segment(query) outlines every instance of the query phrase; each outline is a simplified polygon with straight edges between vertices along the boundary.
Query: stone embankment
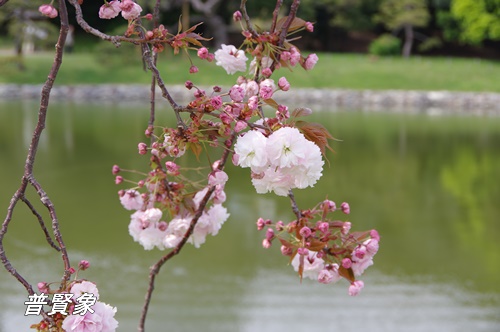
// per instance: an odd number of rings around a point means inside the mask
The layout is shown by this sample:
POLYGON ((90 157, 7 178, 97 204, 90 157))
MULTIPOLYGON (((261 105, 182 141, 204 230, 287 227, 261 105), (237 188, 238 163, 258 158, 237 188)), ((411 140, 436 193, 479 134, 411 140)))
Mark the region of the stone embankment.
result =
MULTIPOLYGON (((287 93, 275 93, 275 100, 280 103, 284 103, 291 108, 300 107, 309 107, 316 111, 329 111, 350 110, 396 112, 401 113, 426 113, 434 115, 441 114, 465 114, 489 116, 500 116, 500 93, 472 92, 420 91, 387 90, 383 91, 371 90, 293 89, 287 93)), ((52 101, 108 103, 127 103, 144 101, 149 99, 149 87, 145 85, 78 85, 74 86, 55 86, 51 95, 52 101)), ((20 85, 9 84, 0 86, 0 101, 12 100, 39 99, 41 86, 35 85, 20 85)), ((175 100, 181 103, 185 103, 192 98, 193 93, 182 86, 168 86, 169 91, 175 100)), ((157 90, 157 98, 161 98, 161 92, 157 90)))

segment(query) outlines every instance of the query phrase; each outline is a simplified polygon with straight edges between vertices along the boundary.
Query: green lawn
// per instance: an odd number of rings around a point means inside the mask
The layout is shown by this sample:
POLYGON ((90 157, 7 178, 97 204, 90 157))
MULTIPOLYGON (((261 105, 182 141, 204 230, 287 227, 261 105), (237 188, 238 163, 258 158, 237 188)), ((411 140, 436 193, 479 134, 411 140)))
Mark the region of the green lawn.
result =
MULTIPOLYGON (((408 60, 400 58, 374 58, 367 55, 349 54, 319 54, 320 61, 312 71, 307 72, 297 67, 292 74, 286 69, 282 69, 272 76, 276 79, 285 75, 293 86, 300 87, 356 89, 379 89, 475 91, 485 91, 500 92, 500 62, 475 59, 414 57, 408 60)), ((142 70, 141 62, 131 60, 130 54, 127 58, 107 55, 98 56, 97 52, 93 54, 87 53, 66 54, 56 84, 150 83, 150 76, 142 70)), ((190 63, 186 56, 173 57, 169 52, 161 53, 158 66, 167 84, 181 84, 188 79, 199 85, 217 84, 226 86, 234 84, 237 75, 228 76, 222 68, 195 58, 193 60, 200 70, 199 74, 188 74, 190 63)), ((45 82, 53 57, 52 53, 42 53, 25 57, 26 71, 19 71, 11 56, 0 55, 0 83, 39 84, 45 82)))

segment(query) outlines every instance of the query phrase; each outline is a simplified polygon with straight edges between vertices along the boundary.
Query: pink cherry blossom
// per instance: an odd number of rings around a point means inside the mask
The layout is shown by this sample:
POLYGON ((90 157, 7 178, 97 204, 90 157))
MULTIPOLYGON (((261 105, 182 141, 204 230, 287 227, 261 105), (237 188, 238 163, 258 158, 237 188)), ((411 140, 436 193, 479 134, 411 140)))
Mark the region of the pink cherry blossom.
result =
POLYGON ((228 45, 222 44, 220 49, 215 52, 216 65, 221 66, 225 69, 227 73, 231 75, 238 71, 242 72, 246 71, 246 64, 247 58, 244 53, 244 51, 236 49, 233 45, 228 45))
POLYGON ((237 102, 242 102, 245 96, 245 92, 243 88, 239 85, 235 85, 230 89, 229 94, 230 97, 233 101, 237 102))
POLYGON ((312 70, 316 64, 318 60, 318 59, 317 55, 313 53, 313 54, 308 55, 303 64, 304 69, 308 70, 312 70))
POLYGON ((245 95, 248 97, 257 96, 257 95, 259 92, 259 87, 258 83, 253 80, 251 80, 247 82, 245 86, 245 95))
POLYGON ((233 20, 236 22, 240 21, 242 18, 242 13, 239 11, 235 11, 233 14, 233 20))
POLYGON ((64 320, 62 324, 63 330, 67 332, 115 332, 118 327, 118 323, 114 317, 117 309, 109 305, 98 301, 92 307, 95 313, 88 312, 84 315, 68 315, 64 320))
POLYGON ((208 180, 210 186, 223 185, 227 182, 228 178, 228 176, 224 171, 220 170, 216 170, 211 173, 210 174, 208 180))
POLYGON ((39 12, 45 16, 49 17, 50 18, 54 18, 58 16, 58 11, 51 5, 44 4, 39 7, 39 12))
POLYGON ((278 87, 283 91, 288 91, 290 88, 290 84, 285 77, 281 77, 278 81, 278 87))
POLYGON ((141 6, 136 3, 132 0, 123 0, 120 5, 122 15, 124 19, 131 20, 136 19, 141 14, 142 10, 141 6))
MULTIPOLYGON (((316 252, 309 251, 308 256, 304 256, 303 273, 303 278, 309 278, 313 280, 317 280, 319 275, 320 271, 324 269, 324 260, 320 258, 316 257, 316 252)), ((298 271, 300 263, 300 255, 295 255, 291 263, 295 270, 298 271)))
POLYGON ((240 132, 246 128, 247 126, 247 122, 243 121, 239 120, 241 121, 237 121, 236 126, 235 124, 234 130, 239 133, 240 132))
POLYGON ((363 288, 364 286, 364 282, 360 280, 356 280, 349 286, 349 290, 348 291, 350 296, 354 296, 358 295, 363 288))
POLYGON ((262 99, 268 99, 272 98, 275 86, 274 83, 275 82, 271 79, 266 79, 260 83, 260 88, 259 93, 262 99))
POLYGON ((100 7, 99 12, 99 17, 102 19, 110 19, 115 17, 119 14, 121 10, 120 5, 120 1, 114 0, 106 3, 100 7))
POLYGON ((131 189, 126 191, 125 192, 120 198, 120 201, 124 208, 128 210, 138 210, 142 208, 144 203, 144 201, 139 192, 135 190, 131 189))
POLYGON ((97 299, 99 299, 99 292, 95 284, 91 282, 87 281, 83 281, 79 283, 75 283, 71 288, 70 293, 74 294, 74 298, 79 298, 82 294, 87 293, 93 294, 96 298, 97 299))

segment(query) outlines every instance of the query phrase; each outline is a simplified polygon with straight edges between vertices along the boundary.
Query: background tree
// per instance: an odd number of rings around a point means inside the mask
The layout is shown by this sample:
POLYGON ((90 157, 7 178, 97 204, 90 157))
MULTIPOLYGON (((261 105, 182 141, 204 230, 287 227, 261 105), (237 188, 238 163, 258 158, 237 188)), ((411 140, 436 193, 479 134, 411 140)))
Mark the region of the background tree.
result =
POLYGON ((427 5, 425 0, 384 0, 380 6, 378 15, 376 15, 375 20, 384 24, 389 30, 398 31, 404 28, 405 38, 402 53, 404 57, 409 57, 412 49, 414 36, 414 28, 427 26, 430 16, 428 10, 427 5))
POLYGON ((488 39, 495 40, 500 40, 500 0, 452 0, 451 5, 451 15, 458 21, 459 29, 459 39, 463 42, 473 44, 479 44, 484 40, 488 39))

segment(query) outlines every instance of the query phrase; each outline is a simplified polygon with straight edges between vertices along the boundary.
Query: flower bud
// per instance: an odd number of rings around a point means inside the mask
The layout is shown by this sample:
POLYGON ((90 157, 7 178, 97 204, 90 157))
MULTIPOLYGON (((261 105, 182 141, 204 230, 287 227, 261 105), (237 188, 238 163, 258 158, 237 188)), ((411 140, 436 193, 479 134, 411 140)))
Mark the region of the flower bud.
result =
POLYGON ((120 171, 120 167, 117 165, 113 165, 112 170, 112 174, 115 175, 119 173, 120 171))
POLYGON ((265 239, 264 239, 262 243, 263 247, 263 248, 267 249, 271 247, 272 244, 271 241, 270 242, 267 238, 265 239))
POLYGON ((236 22, 241 21, 242 17, 242 13, 239 11, 235 11, 233 14, 233 20, 236 22))
POLYGON ((193 88, 193 84, 192 82, 188 80, 189 81, 184 82, 186 83, 184 84, 187 89, 191 90, 193 88))
POLYGON ((352 264, 352 263, 351 259, 347 258, 344 258, 342 261, 342 268, 343 266, 346 270, 347 269, 351 268, 352 264))
POLYGON ((192 65, 189 70, 190 75, 191 74, 194 74, 198 72, 199 71, 198 67, 197 67, 193 65, 192 65))
POLYGON ((263 218, 259 218, 257 222, 257 228, 259 231, 263 229, 265 225, 265 222, 263 218))
POLYGON ((274 230, 272 228, 268 228, 266 232, 266 240, 267 238, 270 242, 274 237, 274 230))
POLYGON ((202 48, 198 49, 197 54, 200 59, 207 59, 209 54, 209 52, 207 48, 205 47, 200 47, 202 48))
POLYGON ((364 282, 360 280, 355 280, 349 287, 349 288, 348 292, 350 296, 354 296, 358 295, 364 286, 364 282))
POLYGON ((147 145, 144 143, 142 142, 138 144, 138 148, 139 154, 143 155, 147 154, 147 145))
POLYGON ((37 284, 38 290, 42 293, 49 293, 50 291, 49 284, 45 282, 40 282, 37 284))
POLYGON ((305 226, 300 229, 299 234, 304 238, 309 238, 307 237, 311 236, 312 232, 310 228, 306 226, 305 226))
POLYGON ((306 256, 309 254, 309 250, 306 248, 300 247, 302 248, 298 248, 297 252, 299 255, 306 256))
POLYGON ((123 182, 123 177, 118 175, 118 176, 115 177, 115 184, 119 184, 123 182))
POLYGON ((293 254, 293 250, 290 248, 283 245, 282 245, 280 249, 282 254, 285 256, 291 256, 293 254))
POLYGON ((341 208, 342 212, 346 214, 350 214, 350 207, 348 203, 347 202, 343 202, 341 205, 341 208))
POLYGON ((79 263, 79 266, 78 266, 80 270, 85 270, 89 268, 90 266, 90 265, 89 261, 85 260, 81 260, 79 263))

